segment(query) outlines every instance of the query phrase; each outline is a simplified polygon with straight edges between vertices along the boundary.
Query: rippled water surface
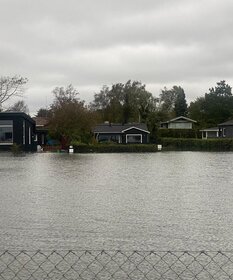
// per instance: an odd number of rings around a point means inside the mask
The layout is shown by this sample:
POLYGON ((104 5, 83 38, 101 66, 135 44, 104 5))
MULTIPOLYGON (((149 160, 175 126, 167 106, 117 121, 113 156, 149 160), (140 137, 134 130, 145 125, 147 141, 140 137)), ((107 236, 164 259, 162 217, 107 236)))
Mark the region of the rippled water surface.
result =
POLYGON ((0 249, 6 249, 113 249, 132 250, 136 249, 145 250, 229 250, 233 248, 233 153, 166 152, 148 154, 30 154, 19 158, 6 153, 0 154, 0 249))

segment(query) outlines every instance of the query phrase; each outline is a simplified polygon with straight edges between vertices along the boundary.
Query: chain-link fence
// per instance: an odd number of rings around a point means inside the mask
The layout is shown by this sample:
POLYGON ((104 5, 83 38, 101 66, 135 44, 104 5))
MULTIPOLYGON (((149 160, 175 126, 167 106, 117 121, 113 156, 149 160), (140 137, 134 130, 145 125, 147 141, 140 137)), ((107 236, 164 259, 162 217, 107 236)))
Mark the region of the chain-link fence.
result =
POLYGON ((233 252, 193 251, 168 251, 164 252, 152 251, 78 251, 76 250, 62 251, 57 250, 48 252, 40 251, 4 251, 0 252, 0 279, 9 280, 50 279, 58 280, 61 279, 67 279, 71 280, 78 279, 117 279, 121 280, 128 279, 167 279, 171 280, 180 279, 214 279, 218 280, 227 279, 233 279, 233 252))

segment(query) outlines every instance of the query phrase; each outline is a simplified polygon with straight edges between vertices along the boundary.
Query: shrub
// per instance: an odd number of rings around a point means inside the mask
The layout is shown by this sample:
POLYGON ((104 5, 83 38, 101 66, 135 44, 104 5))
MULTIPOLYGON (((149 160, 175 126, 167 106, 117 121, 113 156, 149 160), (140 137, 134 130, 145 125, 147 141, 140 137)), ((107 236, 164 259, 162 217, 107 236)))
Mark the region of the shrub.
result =
POLYGON ((84 153, 94 152, 97 153, 122 153, 126 152, 128 153, 147 152, 156 152, 157 150, 157 145, 143 144, 128 144, 130 145, 118 144, 107 143, 103 144, 85 145, 84 144, 75 146, 74 145, 75 152, 84 153))
POLYGON ((15 143, 13 143, 12 147, 11 145, 11 150, 14 155, 17 155, 22 153, 22 149, 21 145, 19 145, 15 143))
POLYGON ((204 139, 206 140, 198 139, 194 139, 174 138, 163 138, 159 140, 165 150, 180 150, 201 151, 233 151, 233 139, 219 139, 221 138, 215 139, 204 139))
POLYGON ((201 138, 201 133, 198 131, 191 129, 165 129, 163 128, 158 130, 158 137, 173 138, 201 138))

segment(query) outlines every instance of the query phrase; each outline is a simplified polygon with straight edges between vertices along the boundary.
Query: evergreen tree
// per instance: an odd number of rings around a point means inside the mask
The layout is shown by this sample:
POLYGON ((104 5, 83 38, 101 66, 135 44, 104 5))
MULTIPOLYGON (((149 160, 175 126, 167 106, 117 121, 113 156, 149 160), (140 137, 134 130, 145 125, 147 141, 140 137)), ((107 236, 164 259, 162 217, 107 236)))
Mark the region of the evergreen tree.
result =
POLYGON ((176 98, 175 101, 174 109, 176 117, 181 116, 186 116, 187 114, 187 106, 186 97, 183 88, 174 85, 173 90, 175 93, 176 98))
POLYGON ((230 86, 224 81, 217 82, 217 86, 210 88, 208 93, 206 93, 204 97, 200 97, 190 104, 189 111, 190 116, 199 122, 202 127, 208 127, 215 126, 220 123, 225 121, 233 117, 233 99, 232 90, 230 86))

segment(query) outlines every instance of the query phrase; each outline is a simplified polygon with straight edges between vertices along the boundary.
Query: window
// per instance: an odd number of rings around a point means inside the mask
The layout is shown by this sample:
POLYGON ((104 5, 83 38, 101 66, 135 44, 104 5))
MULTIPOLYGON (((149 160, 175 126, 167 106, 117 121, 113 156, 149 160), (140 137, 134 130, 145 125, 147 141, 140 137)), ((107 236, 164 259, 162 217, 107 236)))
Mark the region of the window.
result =
POLYGON ((121 141, 120 135, 118 134, 100 134, 96 137, 98 137, 97 140, 98 138, 98 142, 109 142, 120 143, 121 141))
POLYGON ((126 143, 142 143, 142 135, 140 134, 130 134, 126 135, 126 143))
POLYGON ((0 144, 3 145, 9 145, 13 144, 13 121, 11 120, 0 120, 0 144))

